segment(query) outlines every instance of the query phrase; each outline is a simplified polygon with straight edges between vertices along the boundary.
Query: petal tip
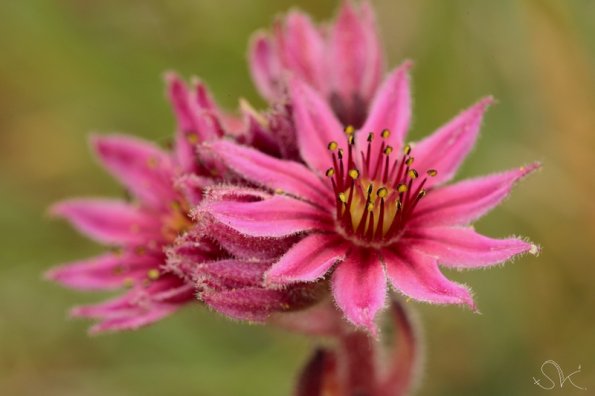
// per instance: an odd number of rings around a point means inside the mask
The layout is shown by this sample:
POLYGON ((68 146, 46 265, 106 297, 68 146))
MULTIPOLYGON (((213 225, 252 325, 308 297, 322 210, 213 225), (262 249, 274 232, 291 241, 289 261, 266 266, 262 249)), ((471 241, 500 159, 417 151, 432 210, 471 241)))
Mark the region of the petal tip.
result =
POLYGON ((533 255, 534 256, 538 256, 541 252, 541 247, 535 244, 531 244, 529 250, 528 249, 529 254, 533 255))

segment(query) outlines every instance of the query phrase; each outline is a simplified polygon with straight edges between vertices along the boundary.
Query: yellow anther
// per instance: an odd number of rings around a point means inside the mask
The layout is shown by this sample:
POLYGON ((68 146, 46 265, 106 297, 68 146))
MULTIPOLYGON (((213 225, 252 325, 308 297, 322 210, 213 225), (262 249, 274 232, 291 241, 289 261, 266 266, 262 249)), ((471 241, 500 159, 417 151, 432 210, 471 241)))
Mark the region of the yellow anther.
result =
POLYGON ((383 198, 387 196, 388 195, 388 191, 387 188, 384 187, 380 187, 377 192, 377 196, 380 198, 383 198))
POLYGON ((330 177, 334 176, 335 172, 334 168, 330 167, 332 168, 327 169, 326 174, 326 176, 330 177))
POLYGON ((343 153, 344 153, 343 149, 339 148, 338 153, 338 158, 341 159, 343 158, 343 153))
POLYGON ((427 193, 426 190, 422 189, 421 189, 418 194, 418 198, 420 198, 420 199, 424 197, 427 193))
POLYGON ((427 174, 432 177, 435 177, 438 173, 438 171, 434 169, 431 169, 427 171, 427 174))
POLYGON ((198 144, 198 136, 194 133, 190 133, 186 135, 186 138, 189 143, 193 145, 198 144))
POLYGON ((344 130, 344 131, 347 135, 351 135, 354 134, 355 130, 355 128, 351 125, 347 125, 344 130))
POLYGON ((409 177, 412 179, 416 179, 418 176, 418 172, 414 169, 410 169, 408 173, 409 177))
POLYGON ((367 140, 368 142, 372 142, 373 141, 374 133, 372 132, 371 131, 368 135, 367 140))
POLYGON ((347 198, 345 193, 343 192, 342 192, 338 194, 338 197, 341 202, 345 203, 347 202, 347 198))
POLYGON ((355 137, 353 134, 348 136, 348 144, 350 145, 354 145, 355 143, 355 137))
POLYGON ((414 157, 411 157, 407 159, 405 163, 406 163, 407 166, 411 166, 414 162, 414 157))
POLYGON ((350 169, 348 173, 351 178, 355 180, 356 179, 359 177, 359 171, 356 169, 350 169))
POLYGON ((329 142, 327 148, 329 149, 327 150, 333 151, 337 149, 338 147, 338 143, 336 141, 333 141, 329 142))
POLYGON ((153 268, 153 269, 148 270, 147 275, 148 279, 152 280, 156 280, 160 277, 160 273, 158 269, 153 268))
POLYGON ((386 155, 390 155, 392 153, 393 149, 393 147, 391 146, 387 146, 386 148, 385 146, 384 153, 386 155))
POLYGON ((399 184, 397 188, 397 191, 400 193, 406 192, 408 189, 407 185, 403 184, 399 184))
POLYGON ((275 194, 280 194, 278 195, 284 194, 284 190, 283 190, 279 188, 278 188, 274 190, 275 194))
POLYGON ((408 144, 406 144, 403 149, 405 154, 408 155, 411 153, 411 146, 408 144))
POLYGON ((384 129, 381 133, 381 137, 385 139, 389 137, 391 133, 389 129, 384 129))
POLYGON ((156 168, 158 164, 158 159, 154 157, 150 157, 147 161, 147 166, 152 169, 156 168))
POLYGON ((367 205, 367 210, 369 211, 373 211, 374 209, 374 204, 371 202, 370 201, 367 205))

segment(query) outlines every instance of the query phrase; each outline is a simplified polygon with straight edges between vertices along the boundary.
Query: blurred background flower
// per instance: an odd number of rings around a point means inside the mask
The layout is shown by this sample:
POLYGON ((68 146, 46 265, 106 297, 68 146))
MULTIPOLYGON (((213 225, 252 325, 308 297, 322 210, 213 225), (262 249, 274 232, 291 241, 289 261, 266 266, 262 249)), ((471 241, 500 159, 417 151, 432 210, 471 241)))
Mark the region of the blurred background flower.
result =
MULTIPOLYGON (((91 157, 86 139, 89 132, 128 132, 166 144, 176 128, 164 95, 163 71, 176 68, 185 78, 195 74, 206 80, 221 104, 233 110, 239 96, 264 106, 251 82, 245 60, 249 33, 270 25, 275 15, 297 4, 320 20, 331 16, 337 4, 333 1, 256 0, 249 2, 186 0, 174 2, 147 1, 30 0, 0 2, 0 241, 0 390, 6 395, 286 395, 311 346, 305 339, 273 329, 235 324, 197 305, 142 331, 88 339, 85 322, 64 320, 69 306, 81 300, 81 295, 42 281, 40 274, 54 264, 99 253, 102 248, 86 240, 62 222, 49 221, 45 213, 50 203, 66 197, 124 194, 91 157)), ((391 67, 408 58, 414 59, 413 80, 415 104, 412 140, 425 135, 470 103, 489 93, 499 101, 488 113, 478 145, 463 167, 458 179, 513 167, 533 159, 542 161, 545 169, 519 186, 507 202, 477 224, 477 230, 492 236, 526 235, 544 247, 540 258, 525 257, 500 269, 447 274, 450 278, 473 285, 482 316, 464 310, 415 304, 425 328, 427 358, 421 395, 538 395, 545 391, 532 384, 544 360, 553 359, 569 374, 581 363, 583 371, 572 378, 579 386, 595 387, 595 295, 591 286, 595 275, 595 92, 595 2, 587 0, 458 1, 425 0, 375 0, 379 26, 391 67)), ((92 293, 85 302, 99 301, 92 293)))

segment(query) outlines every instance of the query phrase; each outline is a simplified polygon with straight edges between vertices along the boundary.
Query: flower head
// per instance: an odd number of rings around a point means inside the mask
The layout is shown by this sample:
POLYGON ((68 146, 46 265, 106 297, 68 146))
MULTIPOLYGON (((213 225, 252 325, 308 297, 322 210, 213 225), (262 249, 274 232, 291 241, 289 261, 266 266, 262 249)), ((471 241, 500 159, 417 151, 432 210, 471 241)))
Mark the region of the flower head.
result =
POLYGON ((260 32, 254 36, 249 52, 249 57, 251 72, 257 87, 262 95, 272 103, 284 95, 286 74, 291 74, 307 82, 328 101, 341 121, 358 126, 364 121, 369 102, 379 85, 384 69, 384 61, 376 29, 374 13, 368 2, 364 1, 358 6, 349 1, 344 1, 335 20, 330 26, 320 27, 314 25, 309 16, 298 11, 292 11, 284 18, 276 23, 271 34, 260 32))
MULTIPOLYGON (((132 201, 109 199, 73 199, 56 204, 51 210, 53 214, 65 218, 84 234, 115 249, 98 257, 64 265, 50 270, 47 277, 66 286, 82 290, 108 290, 125 288, 122 295, 104 303, 74 308, 73 316, 94 318, 100 322, 90 330, 96 332, 137 328, 167 316, 184 304, 194 299, 194 283, 181 271, 174 271, 165 265, 166 257, 165 249, 191 227, 190 209, 201 201, 203 189, 221 179, 223 167, 214 158, 202 157, 197 159, 196 148, 200 142, 218 139, 225 133, 238 130, 240 122, 225 116, 218 110, 203 84, 197 82, 192 93, 175 75, 169 74, 168 78, 168 91, 178 123, 173 149, 169 152, 149 142, 126 136, 97 136, 92 139, 92 146, 103 166, 131 192, 132 201)), ((227 257, 225 252, 208 240, 204 240, 199 247, 203 260, 227 257)))
POLYGON ((352 323, 376 331, 374 320, 377 312, 385 305, 388 280, 396 290, 416 300, 444 304, 463 304, 476 309, 469 288, 446 279, 437 265, 458 268, 475 268, 503 262, 521 253, 537 253, 537 246, 517 238, 494 239, 478 234, 469 224, 500 203, 508 194, 515 183, 537 168, 536 164, 445 186, 475 143, 484 112, 493 99, 485 98, 461 113, 430 136, 414 145, 404 143, 411 116, 410 93, 408 74, 411 63, 407 62, 390 74, 374 98, 367 118, 361 128, 343 127, 325 100, 311 87, 296 78, 290 80, 290 94, 300 153, 305 164, 273 158, 246 147, 223 141, 214 142, 208 146, 232 170, 250 181, 276 192, 273 197, 250 202, 211 201, 203 204, 205 213, 236 232, 256 238, 285 238, 291 235, 303 236, 265 273, 265 281, 272 286, 283 286, 299 282, 315 282, 332 272, 331 288, 335 301, 352 323))

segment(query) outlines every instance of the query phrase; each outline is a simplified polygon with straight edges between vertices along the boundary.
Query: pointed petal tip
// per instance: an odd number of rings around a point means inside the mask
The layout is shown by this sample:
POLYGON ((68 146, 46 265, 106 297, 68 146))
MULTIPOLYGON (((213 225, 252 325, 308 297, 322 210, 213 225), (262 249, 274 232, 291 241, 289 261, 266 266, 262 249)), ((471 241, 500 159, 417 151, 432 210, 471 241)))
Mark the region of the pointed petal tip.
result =
POLYGON ((535 244, 531 244, 528 253, 534 256, 539 256, 539 255, 541 252, 541 248, 540 246, 535 244))

